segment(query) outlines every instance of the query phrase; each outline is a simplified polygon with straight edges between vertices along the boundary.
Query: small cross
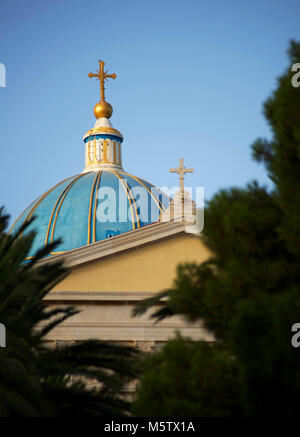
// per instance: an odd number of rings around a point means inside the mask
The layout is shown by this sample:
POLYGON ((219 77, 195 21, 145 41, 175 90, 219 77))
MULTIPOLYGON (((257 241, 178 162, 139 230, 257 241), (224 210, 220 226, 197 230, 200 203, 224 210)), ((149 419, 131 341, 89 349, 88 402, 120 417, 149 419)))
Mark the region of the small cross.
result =
POLYGON ((178 168, 171 168, 169 171, 172 173, 177 173, 179 174, 180 188, 180 190, 183 197, 184 194, 184 179, 185 173, 193 173, 194 171, 194 169, 189 169, 184 166, 184 162, 183 158, 180 158, 180 163, 178 168))
POLYGON ((87 75, 91 78, 96 77, 98 81, 99 79, 100 81, 100 93, 101 101, 105 101, 105 89, 104 84, 108 77, 109 78, 115 79, 117 76, 116 74, 107 74, 107 71, 104 71, 104 67, 105 63, 104 61, 99 60, 99 70, 97 70, 97 73, 91 73, 91 72, 87 75))

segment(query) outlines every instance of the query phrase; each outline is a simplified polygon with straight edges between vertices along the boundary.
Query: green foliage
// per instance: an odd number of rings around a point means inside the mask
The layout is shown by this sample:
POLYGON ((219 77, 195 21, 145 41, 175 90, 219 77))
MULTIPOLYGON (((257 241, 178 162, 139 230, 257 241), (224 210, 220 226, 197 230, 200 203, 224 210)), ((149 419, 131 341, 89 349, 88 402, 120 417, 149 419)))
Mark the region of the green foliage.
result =
POLYGON ((273 137, 271 141, 258 139, 253 146, 253 156, 259 161, 264 161, 265 164, 271 178, 276 183, 276 191, 283 219, 279 229, 279 234, 285 241, 289 250, 294 254, 300 256, 300 198, 299 194, 300 190, 300 126, 299 122, 300 116, 300 109, 299 105, 300 95, 300 87, 296 88, 291 85, 291 79, 294 73, 290 70, 292 65, 300 61, 300 44, 292 40, 289 50, 289 64, 287 70, 278 80, 278 86, 272 96, 268 99, 264 105, 264 114, 269 123, 273 133, 273 137))
POLYGON ((203 342, 191 342, 178 337, 168 342, 161 352, 154 354, 145 360, 145 366, 138 398, 133 405, 133 414, 139 416, 146 415, 152 417, 167 416, 210 417, 216 415, 226 417, 233 413, 240 414, 239 395, 236 389, 237 370, 235 362, 221 345, 213 345, 203 342), (216 392, 220 392, 223 396, 215 396, 216 392))
MULTIPOLYGON (((300 107, 300 88, 294 88, 291 83, 291 65, 300 61, 300 43, 291 42, 289 52, 290 61, 287 69, 278 81, 278 87, 264 105, 264 112, 273 133, 271 140, 259 139, 252 145, 253 157, 264 164, 272 182, 272 189, 268 190, 254 181, 245 188, 233 188, 221 191, 209 202, 205 211, 205 225, 202 238, 213 255, 207 262, 201 265, 190 264, 179 266, 173 288, 141 303, 134 311, 137 316, 151 306, 160 303, 159 310, 151 315, 158 320, 177 314, 184 315, 188 321, 202 320, 206 328, 212 332, 218 341, 211 349, 216 351, 209 356, 214 375, 218 378, 217 356, 219 346, 233 359, 236 377, 229 380, 228 385, 215 384, 209 368, 198 366, 198 374, 191 372, 197 365, 193 362, 186 362, 186 377, 182 372, 182 377, 188 384, 189 390, 180 394, 173 392, 173 397, 184 406, 191 395, 197 410, 183 407, 180 414, 209 415, 270 415, 274 414, 297 415, 300 392, 299 350, 291 347, 291 326, 300 320, 300 107), (219 406, 226 395, 233 397, 225 413, 219 406), (208 381, 206 387, 202 386, 200 392, 193 391, 199 378, 208 381), (238 389, 240 408, 236 408, 236 398, 233 388, 238 389), (215 397, 213 401, 206 395, 214 391, 215 397), (161 297, 168 297, 167 302, 161 302, 161 297)), ((151 391, 151 384, 156 387, 155 398, 162 397, 167 384, 159 369, 164 368, 164 376, 176 366, 167 350, 159 354, 155 373, 146 367, 137 401, 137 414, 145 414, 154 401, 151 391)), ((176 400, 172 400, 173 407, 161 408, 159 415, 178 415, 176 400)), ((204 361, 207 352, 199 346, 198 364, 204 361)), ((172 358, 180 361, 180 353, 172 358)))
POLYGON ((0 210, 0 321, 6 326, 6 348, 0 348, 0 416, 50 416, 123 415, 128 413, 129 404, 122 399, 121 391, 126 383, 137 376, 136 353, 132 348, 114 345, 96 340, 87 340, 61 346, 57 348, 50 348, 45 342, 45 337, 49 332, 63 321, 78 312, 72 307, 61 307, 49 308, 43 299, 51 289, 55 285, 65 277, 67 273, 61 262, 39 263, 43 257, 53 250, 57 241, 41 250, 30 261, 26 259, 34 238, 34 233, 24 232, 32 221, 28 221, 14 236, 6 233, 8 217, 0 210), (88 388, 88 382, 97 382, 97 388, 88 388))
POLYGON ((232 322, 231 339, 230 348, 235 356, 239 373, 239 388, 245 415, 256 416, 297 416, 299 408, 300 380, 299 349, 291 347, 291 325, 300 320, 300 309, 299 286, 293 290, 285 290, 284 293, 279 293, 275 296, 262 292, 257 293, 252 299, 248 299, 241 302, 238 314, 232 322))

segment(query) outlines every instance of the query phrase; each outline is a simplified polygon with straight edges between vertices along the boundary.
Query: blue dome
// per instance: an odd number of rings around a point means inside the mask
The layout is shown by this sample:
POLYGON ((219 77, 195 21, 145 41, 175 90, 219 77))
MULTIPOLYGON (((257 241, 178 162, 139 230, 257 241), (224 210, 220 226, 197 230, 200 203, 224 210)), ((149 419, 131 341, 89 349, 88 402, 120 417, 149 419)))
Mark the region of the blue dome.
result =
POLYGON ((131 175, 119 169, 110 170, 91 171, 68 178, 56 185, 38 198, 21 214, 12 227, 11 232, 16 232, 24 222, 28 221, 33 216, 37 217, 33 223, 26 229, 25 234, 35 229, 36 235, 29 257, 33 256, 36 250, 61 237, 62 241, 52 254, 60 253, 84 246, 127 232, 138 229, 158 221, 161 213, 167 208, 170 198, 154 186, 140 178, 131 175))

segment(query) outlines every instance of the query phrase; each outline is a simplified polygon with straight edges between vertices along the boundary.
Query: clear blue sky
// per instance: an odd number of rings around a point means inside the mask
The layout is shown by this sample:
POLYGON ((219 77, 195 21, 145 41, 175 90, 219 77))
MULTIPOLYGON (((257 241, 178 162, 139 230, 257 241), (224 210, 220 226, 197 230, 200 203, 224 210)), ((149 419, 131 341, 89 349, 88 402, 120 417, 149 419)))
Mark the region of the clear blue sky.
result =
POLYGON ((86 75, 97 68, 97 59, 104 59, 111 73, 115 72, 119 77, 107 85, 107 98, 114 107, 113 124, 125 137, 123 145, 123 162, 125 170, 150 181, 158 186, 175 184, 176 176, 169 173, 169 168, 176 166, 180 157, 184 157, 186 166, 194 166, 195 174, 187 176, 187 185, 204 185, 207 200, 220 188, 235 185, 242 186, 254 178, 265 184, 267 180, 264 170, 250 159, 250 144, 259 136, 270 136, 269 129, 262 114, 262 104, 276 85, 276 79, 287 65, 286 49, 291 38, 300 39, 300 3, 292 0, 212 0, 158 1, 35 0, 9 1, 0 3, 0 62, 7 66, 7 88, 0 88, 0 132, 1 144, 0 175, 0 202, 14 218, 36 197, 62 179, 82 171, 84 164, 84 146, 81 136, 94 125, 93 107, 98 99, 98 83, 86 75))

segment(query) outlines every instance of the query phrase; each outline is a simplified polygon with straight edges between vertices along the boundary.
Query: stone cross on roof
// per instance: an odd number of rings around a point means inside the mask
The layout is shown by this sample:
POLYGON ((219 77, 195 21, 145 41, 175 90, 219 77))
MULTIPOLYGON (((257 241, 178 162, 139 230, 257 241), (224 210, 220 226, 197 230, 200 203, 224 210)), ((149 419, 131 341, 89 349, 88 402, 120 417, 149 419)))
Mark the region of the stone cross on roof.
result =
POLYGON ((186 173, 193 173, 194 171, 194 169, 189 169, 184 166, 184 162, 183 158, 180 158, 180 163, 178 167, 176 168, 170 168, 169 172, 170 171, 172 173, 176 173, 179 175, 180 189, 182 196, 184 193, 184 178, 186 173))

